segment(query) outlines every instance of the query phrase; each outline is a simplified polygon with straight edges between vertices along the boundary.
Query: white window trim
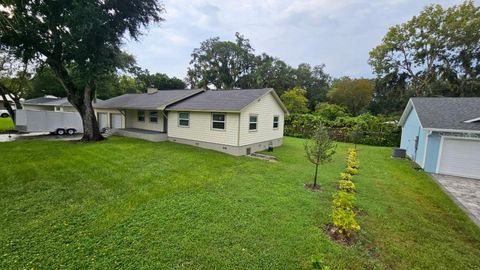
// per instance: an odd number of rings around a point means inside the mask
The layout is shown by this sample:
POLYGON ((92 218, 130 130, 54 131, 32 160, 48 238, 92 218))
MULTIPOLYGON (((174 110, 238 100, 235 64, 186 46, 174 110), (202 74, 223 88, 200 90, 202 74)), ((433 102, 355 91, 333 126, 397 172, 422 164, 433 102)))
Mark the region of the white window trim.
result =
POLYGON ((190 113, 188 112, 178 112, 178 127, 186 128, 190 127, 190 113), (182 120, 186 120, 188 121, 188 125, 181 125, 180 122, 182 120), (181 118, 180 115, 181 114, 183 113, 186 113, 188 116, 188 118, 181 118))
POLYGON ((156 124, 158 124, 159 116, 159 115, 158 111, 149 111, 148 115, 149 123, 156 124), (152 121, 151 120, 151 113, 157 113, 157 120, 156 122, 152 121))
POLYGON ((278 115, 274 115, 273 118, 273 124, 272 126, 274 130, 278 130, 280 126, 279 124, 280 122, 280 116, 278 115), (277 127, 274 127, 275 121, 275 117, 279 118, 278 119, 277 123, 277 127))
POLYGON ((211 113, 211 129, 217 131, 224 131, 226 130, 227 114, 225 113, 211 113), (216 114, 223 114, 224 116, 224 121, 222 121, 214 120, 213 116, 216 114), (213 125, 214 122, 218 122, 219 123, 223 122, 224 126, 224 128, 222 129, 218 128, 214 128, 213 125))
POLYGON ((249 114, 249 118, 248 127, 249 132, 256 132, 258 129, 258 114, 249 114), (254 116, 256 117, 256 121, 255 122, 251 122, 250 120, 250 116, 251 117, 254 116), (250 129, 250 125, 251 123, 255 123, 255 127, 257 128, 254 129, 250 129))

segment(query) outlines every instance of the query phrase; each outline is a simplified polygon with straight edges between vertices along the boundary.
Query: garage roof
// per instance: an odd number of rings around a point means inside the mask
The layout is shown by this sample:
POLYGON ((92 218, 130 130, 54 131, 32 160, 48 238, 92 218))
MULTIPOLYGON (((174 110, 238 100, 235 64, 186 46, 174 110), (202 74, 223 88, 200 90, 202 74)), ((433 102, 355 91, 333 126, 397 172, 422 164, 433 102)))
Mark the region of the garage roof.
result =
POLYGON ((448 130, 471 131, 480 131, 480 121, 469 121, 480 117, 480 97, 416 97, 410 99, 409 103, 403 114, 399 124, 402 126, 412 108, 416 111, 423 128, 434 130, 448 130))
POLYGON ((43 96, 45 97, 40 97, 26 100, 22 103, 28 105, 47 106, 71 106, 66 97, 62 98, 57 97, 53 96, 43 96))
POLYGON ((205 90, 159 90, 154 93, 130 94, 126 94, 106 100, 101 102, 97 102, 94 106, 96 108, 123 109, 136 109, 159 110, 163 110, 166 106, 179 101, 185 98, 193 96, 204 91, 205 90))

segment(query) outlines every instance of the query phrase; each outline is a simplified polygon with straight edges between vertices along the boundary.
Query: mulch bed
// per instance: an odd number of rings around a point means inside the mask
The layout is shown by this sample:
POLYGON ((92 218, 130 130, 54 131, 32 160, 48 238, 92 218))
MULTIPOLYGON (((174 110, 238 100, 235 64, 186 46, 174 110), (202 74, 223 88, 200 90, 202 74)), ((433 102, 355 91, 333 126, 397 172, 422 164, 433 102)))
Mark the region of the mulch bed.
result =
POLYGON ((329 235, 331 239, 340 244, 347 245, 351 245, 355 243, 356 239, 354 236, 349 237, 339 233, 337 228, 332 224, 330 223, 331 224, 326 224, 323 229, 329 235))
POLYGON ((307 189, 309 189, 313 191, 320 191, 320 186, 318 184, 314 186, 314 184, 312 183, 308 183, 310 184, 304 184, 304 187, 307 189))

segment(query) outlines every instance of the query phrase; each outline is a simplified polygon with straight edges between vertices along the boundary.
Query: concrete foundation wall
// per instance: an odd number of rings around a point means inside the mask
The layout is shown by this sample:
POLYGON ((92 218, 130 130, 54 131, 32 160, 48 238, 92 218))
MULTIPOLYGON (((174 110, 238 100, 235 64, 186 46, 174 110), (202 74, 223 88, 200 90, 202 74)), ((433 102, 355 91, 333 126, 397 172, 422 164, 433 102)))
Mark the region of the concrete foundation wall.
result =
POLYGON ((149 141, 156 142, 167 141, 168 137, 166 133, 153 133, 155 132, 149 133, 137 131, 133 131, 121 129, 113 129, 112 132, 113 135, 128 137, 141 139, 149 141))
POLYGON ((173 137, 168 137, 168 140, 174 142, 191 145, 203 148, 217 151, 225 153, 236 156, 241 156, 247 154, 247 149, 250 148, 250 153, 252 153, 267 150, 269 146, 277 147, 282 145, 282 138, 279 138, 267 141, 241 146, 234 146, 207 142, 191 140, 173 137))

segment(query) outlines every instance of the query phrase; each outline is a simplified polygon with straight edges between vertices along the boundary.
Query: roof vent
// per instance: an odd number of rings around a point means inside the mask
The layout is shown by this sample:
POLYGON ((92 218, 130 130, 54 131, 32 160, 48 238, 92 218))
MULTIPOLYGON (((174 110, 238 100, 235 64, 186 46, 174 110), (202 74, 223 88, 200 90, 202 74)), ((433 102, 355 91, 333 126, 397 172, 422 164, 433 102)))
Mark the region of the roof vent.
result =
POLYGON ((465 120, 464 123, 472 123, 479 122, 480 121, 480 117, 476 117, 478 118, 474 118, 469 120, 465 120))
POLYGON ((147 93, 149 94, 153 94, 159 91, 158 90, 158 89, 153 87, 148 87, 147 89, 147 93))

